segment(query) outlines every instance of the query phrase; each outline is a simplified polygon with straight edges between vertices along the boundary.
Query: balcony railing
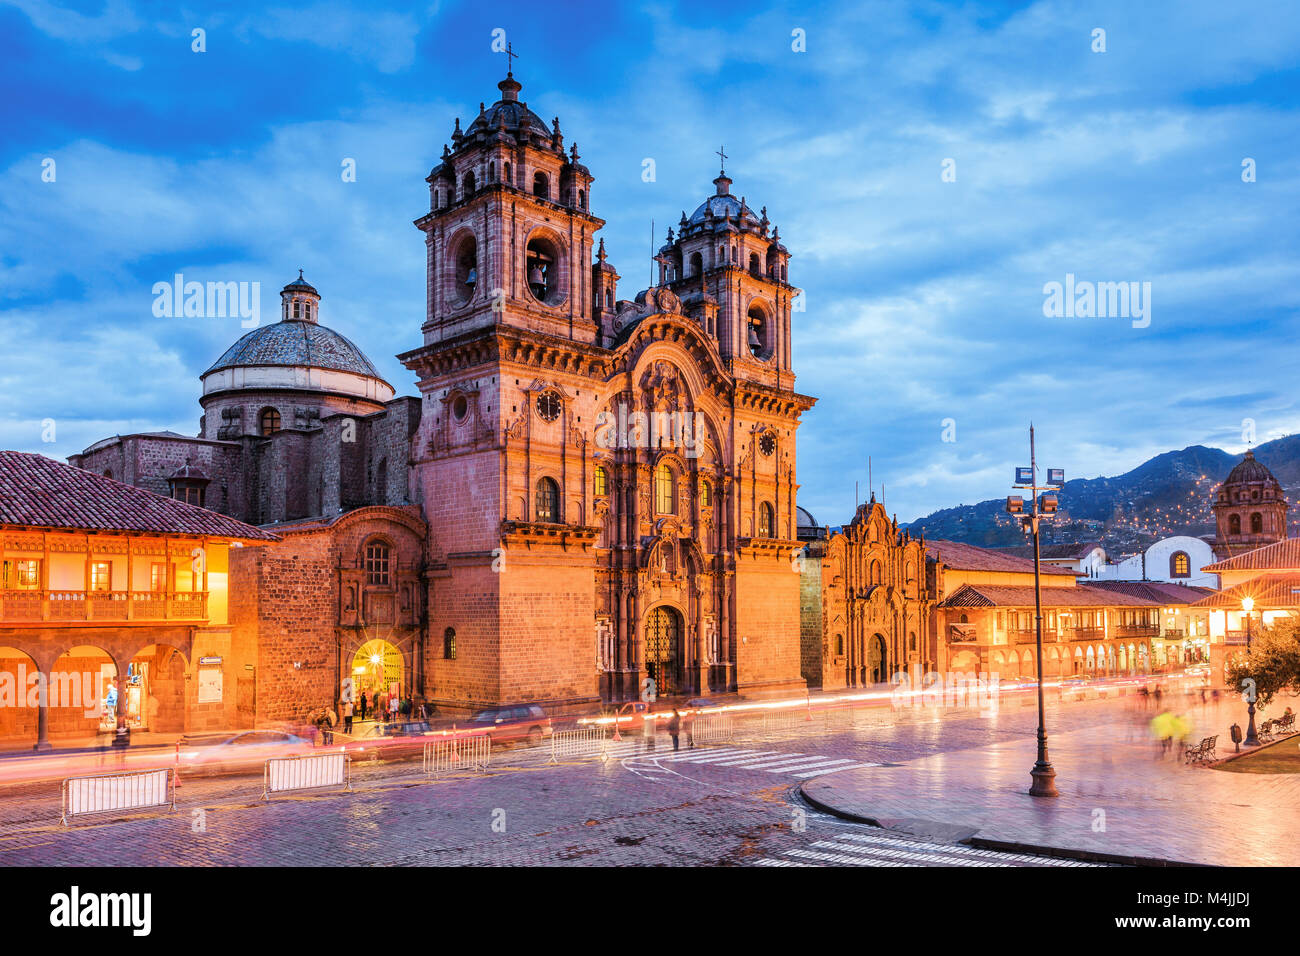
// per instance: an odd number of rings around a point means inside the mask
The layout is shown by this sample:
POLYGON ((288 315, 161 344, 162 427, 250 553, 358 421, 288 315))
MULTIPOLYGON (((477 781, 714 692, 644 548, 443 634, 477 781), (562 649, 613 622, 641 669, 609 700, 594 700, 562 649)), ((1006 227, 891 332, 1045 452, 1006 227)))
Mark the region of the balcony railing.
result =
POLYGON ((1140 625, 1123 625, 1117 626, 1114 630, 1114 636, 1120 638, 1147 638, 1159 636, 1159 626, 1156 624, 1144 624, 1140 625))
POLYGON ((1070 628, 1067 633, 1067 639, 1071 641, 1091 641, 1104 639, 1106 636, 1104 627, 1093 626, 1070 628))
POLYGON ((104 591, 36 590, 0 589, 0 624, 24 624, 47 621, 57 622, 207 620, 207 592, 104 591))

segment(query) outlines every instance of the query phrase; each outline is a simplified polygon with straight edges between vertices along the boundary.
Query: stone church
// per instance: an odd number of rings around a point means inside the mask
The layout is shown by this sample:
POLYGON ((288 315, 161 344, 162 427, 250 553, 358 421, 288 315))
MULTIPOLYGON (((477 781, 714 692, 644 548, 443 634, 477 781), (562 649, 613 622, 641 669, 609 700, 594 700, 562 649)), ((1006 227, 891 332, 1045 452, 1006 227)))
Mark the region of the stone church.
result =
POLYGON ((454 715, 499 702, 538 701, 557 711, 638 698, 648 678, 662 697, 724 693, 760 696, 802 690, 796 436, 801 415, 816 402, 794 389, 789 253, 766 214, 733 195, 726 171, 657 252, 658 285, 621 299, 593 209, 593 176, 553 120, 549 125, 520 98, 521 85, 508 73, 498 97, 462 129, 460 119, 429 177, 429 210, 414 222, 426 241, 427 305, 418 346, 398 357, 416 376, 419 397, 398 397, 356 345, 319 323, 321 294, 301 275, 282 290, 281 321, 247 333, 201 376, 203 416, 197 438, 165 432, 112 437, 71 458, 73 464, 262 526, 283 540, 231 554, 231 624, 257 651, 256 719, 291 719, 338 698, 345 679, 362 689, 399 689, 454 715))

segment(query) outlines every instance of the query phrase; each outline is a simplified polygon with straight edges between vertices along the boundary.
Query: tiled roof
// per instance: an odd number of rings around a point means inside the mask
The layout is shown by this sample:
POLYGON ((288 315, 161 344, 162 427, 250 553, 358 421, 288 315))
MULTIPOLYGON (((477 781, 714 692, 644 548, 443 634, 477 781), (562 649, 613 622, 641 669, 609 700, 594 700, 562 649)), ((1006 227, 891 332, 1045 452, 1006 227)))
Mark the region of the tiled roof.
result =
MULTIPOLYGON (((1121 606, 1150 607, 1164 602, 1146 600, 1123 593, 1098 590, 1085 585, 1072 587, 1041 587, 1041 604, 1046 608, 1101 607, 1117 607, 1121 606)), ((941 603, 940 607, 1032 607, 1035 603, 1033 586, 1002 586, 964 585, 941 603)))
POLYGON ((1262 571, 1279 570, 1300 570, 1300 538, 1288 538, 1278 542, 1202 567, 1202 572, 1215 573, 1256 570, 1262 571))
MULTIPOLYGON (((1040 545, 1040 556, 1044 559, 1082 559, 1100 546, 1097 541, 1078 544, 1064 544, 1040 545)), ((996 549, 1001 553, 1032 560, 1033 552, 1032 545, 1025 546, 1020 546, 996 549)))
POLYGON ((210 510, 177 501, 37 454, 0 450, 0 525, 113 532, 134 532, 269 541, 279 541, 278 536, 210 510))
POLYGON ((1217 592, 1211 588, 1156 581, 1104 581, 1090 580, 1081 586, 1089 588, 1097 588, 1112 592, 1123 593, 1140 598, 1151 604, 1186 605, 1195 603, 1217 592))
POLYGON ((381 379, 379 372, 357 346, 339 333, 310 321, 286 320, 258 328, 244 335, 221 356, 203 375, 231 367, 260 366, 301 366, 343 371, 381 379))
POLYGON ((1192 606, 1200 608, 1224 608, 1232 610, 1241 610, 1242 597, 1252 596, 1257 610, 1276 608, 1300 607, 1300 573, 1279 572, 1263 574, 1223 591, 1214 592, 1192 606))
MULTIPOLYGON (((946 540, 931 540, 926 542, 928 555, 941 561, 948 567, 958 570, 1033 573, 1033 561, 975 546, 946 540)), ((1049 565, 1041 565, 1041 573, 1045 575, 1074 575, 1074 571, 1049 565)))

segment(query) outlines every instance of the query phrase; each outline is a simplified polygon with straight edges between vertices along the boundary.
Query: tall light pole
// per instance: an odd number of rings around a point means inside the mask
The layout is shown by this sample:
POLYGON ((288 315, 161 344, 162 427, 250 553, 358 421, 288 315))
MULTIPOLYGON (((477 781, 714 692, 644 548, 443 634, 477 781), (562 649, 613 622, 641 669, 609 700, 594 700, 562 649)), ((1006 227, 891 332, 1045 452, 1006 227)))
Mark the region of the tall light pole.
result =
MULTIPOLYGON (((1260 746, 1255 724, 1255 692, 1252 687, 1248 699, 1248 713, 1249 717, 1247 733, 1244 743, 1247 746, 1260 746)), ((1251 656, 1251 614, 1254 604, 1253 598, 1249 595, 1242 597, 1242 608, 1246 618, 1247 656, 1251 656)))
POLYGON ((1032 534, 1034 549, 1034 579, 1037 667, 1038 715, 1037 742, 1037 759, 1031 774, 1033 782, 1029 794, 1038 797, 1055 797, 1059 795, 1054 782, 1056 774, 1049 757, 1045 724, 1043 678, 1043 645, 1040 570, 1041 561, 1039 532, 1040 516, 1054 514, 1058 508, 1055 496, 1044 494, 1040 505, 1039 494, 1064 485, 1064 469, 1047 469, 1047 483, 1043 487, 1036 484, 1036 461, 1034 429, 1031 423, 1030 433, 1031 465, 1027 468, 1017 467, 1015 487, 1031 491, 1031 511, 1025 515, 1022 496, 1009 496, 1007 500, 1007 513, 1020 516, 1022 526, 1032 534))

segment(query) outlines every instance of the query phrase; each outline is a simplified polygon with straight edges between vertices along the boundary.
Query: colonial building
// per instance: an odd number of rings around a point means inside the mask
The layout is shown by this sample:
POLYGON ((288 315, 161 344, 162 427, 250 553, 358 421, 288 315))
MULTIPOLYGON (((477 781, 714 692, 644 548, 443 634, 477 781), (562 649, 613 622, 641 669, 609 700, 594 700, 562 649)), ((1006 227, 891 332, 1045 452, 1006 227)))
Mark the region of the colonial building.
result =
POLYGON ((254 673, 259 664, 255 643, 239 639, 230 625, 230 604, 239 597, 229 586, 230 555, 258 551, 277 536, 221 515, 32 454, 0 450, 0 740, 49 747, 52 740, 86 737, 120 728, 159 732, 197 731, 252 724, 254 673), (104 711, 111 687, 117 708, 104 711))
POLYGON ((820 529, 805 510, 798 535, 806 542, 802 560, 801 615, 801 655, 803 675, 809 686, 831 689, 862 687, 885 682, 901 671, 919 677, 937 669, 937 651, 931 616, 936 600, 934 569, 928 565, 925 542, 900 529, 874 497, 859 508, 850 524, 833 532, 820 529))
MULTIPOLYGON (((1044 564, 1040 570, 1040 592, 1043 617, 1044 676, 1055 677, 1151 673, 1209 657, 1208 614, 1191 612, 1191 606, 1210 593, 1207 589, 1153 582, 1093 582, 1078 578, 1073 570, 1044 564)), ((1037 643, 1033 561, 954 542, 932 541, 928 543, 940 599, 933 614, 941 671, 998 673, 1004 680, 1037 675, 1037 643)))
POLYGON ((419 346, 398 357, 416 375, 419 397, 398 397, 356 345, 320 323, 321 294, 300 275, 282 290, 281 321, 245 334, 201 376, 203 413, 197 437, 152 433, 107 438, 71 459, 75 465, 275 530, 281 543, 233 559, 232 627, 257 642, 257 719, 291 719, 338 698, 343 682, 421 696, 449 714, 510 701, 539 701, 557 710, 637 698, 650 678, 661 695, 730 692, 763 696, 801 688, 795 438, 800 417, 815 401, 794 391, 789 254, 767 216, 732 196, 726 172, 658 254, 660 285, 621 300, 592 207, 593 176, 555 122, 548 124, 519 98, 521 85, 508 74, 497 99, 462 129, 459 118, 429 183, 429 210, 416 221, 426 245, 427 302, 419 346))
POLYGON ((1287 535, 1286 514, 1288 505, 1280 484, 1267 467, 1257 460, 1251 450, 1247 450, 1242 461, 1235 466, 1219 488, 1212 508, 1216 522, 1216 534, 1211 544, 1218 561, 1285 539, 1287 535))

